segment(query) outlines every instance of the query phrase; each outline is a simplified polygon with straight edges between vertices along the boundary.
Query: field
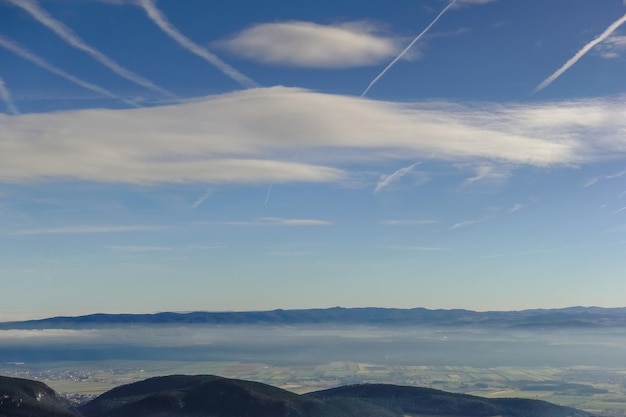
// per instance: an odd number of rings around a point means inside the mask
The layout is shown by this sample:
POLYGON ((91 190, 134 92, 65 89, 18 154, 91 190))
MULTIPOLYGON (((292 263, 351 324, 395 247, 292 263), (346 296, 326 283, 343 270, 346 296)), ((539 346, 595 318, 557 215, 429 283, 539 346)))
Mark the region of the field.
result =
POLYGON ((589 330, 570 329, 528 330, 522 329, 346 326, 125 326, 110 328, 70 330, 0 330, 0 374, 35 379, 45 382, 61 393, 74 395, 78 399, 99 394, 116 386, 156 376, 175 374, 209 374, 263 382, 299 393, 356 383, 387 383, 428 387, 489 397, 520 397, 541 399, 590 411, 603 416, 626 416, 626 337, 621 329, 589 330))

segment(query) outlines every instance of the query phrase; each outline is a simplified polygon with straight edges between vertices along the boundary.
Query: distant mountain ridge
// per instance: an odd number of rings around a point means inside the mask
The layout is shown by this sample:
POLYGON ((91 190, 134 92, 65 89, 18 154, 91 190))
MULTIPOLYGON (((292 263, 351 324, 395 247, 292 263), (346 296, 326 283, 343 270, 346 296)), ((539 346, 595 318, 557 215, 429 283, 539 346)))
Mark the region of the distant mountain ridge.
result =
POLYGON ((508 328, 557 327, 575 327, 582 328, 605 327, 626 327, 626 308, 574 307, 555 309, 537 309, 514 311, 494 311, 480 312, 462 309, 436 310, 421 308, 404 309, 367 307, 361 308, 349 308, 335 307, 324 309, 307 309, 231 312, 196 312, 184 313, 166 312, 151 314, 95 314, 72 317, 55 317, 38 320, 0 323, 0 329, 82 328, 87 327, 145 324, 171 324, 260 325, 351 324, 386 325, 489 326, 508 328))
POLYGON ((152 378, 115 388, 76 409, 61 401, 53 390, 40 382, 0 376, 0 416, 7 417, 213 417, 402 417, 408 415, 419 416, 440 417, 592 417, 583 411, 538 400, 520 399, 492 399, 425 388, 384 384, 363 384, 346 386, 300 395, 262 383, 209 375, 172 375, 152 378))

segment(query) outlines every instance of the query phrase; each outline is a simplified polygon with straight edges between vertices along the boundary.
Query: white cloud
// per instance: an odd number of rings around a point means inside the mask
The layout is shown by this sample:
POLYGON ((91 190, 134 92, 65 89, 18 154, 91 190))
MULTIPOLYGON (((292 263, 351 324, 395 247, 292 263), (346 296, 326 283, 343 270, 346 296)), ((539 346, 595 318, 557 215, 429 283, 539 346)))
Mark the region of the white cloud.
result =
POLYGON ((94 59, 120 76, 136 84, 170 97, 176 97, 172 93, 135 73, 125 68, 103 53, 85 42, 67 26, 61 22, 53 18, 48 12, 41 8, 35 0, 7 0, 12 4, 21 8, 32 16, 36 20, 43 25, 47 27, 55 33, 68 44, 88 54, 94 59))
POLYGON ((10 341, 43 340, 50 341, 50 339, 59 340, 70 338, 75 341, 77 339, 90 340, 98 333, 94 330, 82 330, 60 329, 42 329, 32 330, 13 329, 9 330, 0 330, 0 342, 10 341))
POLYGON ((506 181, 510 176, 509 170, 505 167, 490 165, 481 165, 474 167, 475 173, 474 177, 467 178, 464 182, 465 185, 470 185, 479 182, 485 182, 498 183, 506 181))
POLYGON ((203 195, 197 198, 194 202, 191 207, 194 209, 198 208, 200 206, 215 193, 215 189, 209 188, 203 195))
POLYGON ((484 217, 484 218, 473 220, 467 220, 459 222, 453 225, 453 226, 449 229, 454 230, 462 228, 473 225, 479 224, 484 222, 490 219, 492 217, 484 217))
POLYGON ((394 40, 377 34, 372 26, 361 22, 348 23, 333 25, 323 25, 311 22, 295 21, 293 22, 269 23, 256 25, 237 34, 231 38, 217 43, 221 47, 246 58, 265 63, 304 67, 329 68, 341 68, 373 65, 396 54, 398 49, 394 40))
POLYGON ((254 81, 223 61, 205 48, 195 43, 185 36, 173 25, 169 21, 163 13, 156 7, 155 0, 138 0, 139 5, 143 8, 149 18, 163 31, 188 51, 200 57, 218 69, 223 73, 240 84, 245 87, 255 87, 259 85, 254 81))
POLYGON ((400 59, 413 47, 415 43, 419 41, 422 37, 426 35, 428 32, 436 23, 446 12, 450 8, 455 4, 457 0, 452 0, 429 24, 426 28, 421 31, 390 63, 372 80, 361 95, 363 98, 377 81, 400 59))
POLYGON ((0 115, 0 183, 19 183, 70 180, 141 184, 199 182, 207 184, 224 183, 259 184, 297 182, 343 182, 350 179, 355 165, 391 161, 409 161, 423 158, 476 165, 532 166, 576 165, 603 160, 623 158, 626 153, 626 104, 623 99, 596 99, 536 104, 453 104, 445 102, 401 103, 369 100, 356 97, 317 93, 300 89, 275 87, 230 93, 181 104, 147 108, 119 110, 95 109, 44 114, 0 115), (293 160, 294 151, 299 151, 298 162, 293 160))
POLYGON ((597 50, 601 57, 605 58, 610 59, 621 57, 624 52, 626 52, 626 36, 619 36, 615 35, 608 38, 601 44, 597 46, 597 50))
POLYGON ((14 232, 7 233, 7 234, 16 236, 37 235, 66 234, 83 234, 106 233, 112 233, 135 232, 146 231, 163 230, 167 228, 163 226, 141 225, 131 225, 127 226, 111 225, 79 225, 75 226, 70 226, 51 228, 22 229, 14 232))
POLYGON ((401 250, 420 251, 433 252, 433 251, 437 252, 438 251, 448 251, 449 249, 443 247, 439 247, 417 246, 413 246, 393 245, 389 245, 384 248, 401 250))
POLYGON ((436 220, 385 220, 380 223, 386 225, 412 226, 410 225, 418 226, 422 225, 435 224, 439 222, 436 220))
POLYGON ((586 188, 594 185, 600 181, 602 180, 609 179, 614 179, 619 178, 625 175, 626 175, 626 170, 623 170, 610 175, 593 177, 587 180, 583 185, 584 188, 586 188))
POLYGON ((326 226, 332 224, 328 221, 317 219, 296 219, 286 218, 266 217, 256 219, 253 221, 233 221, 217 222, 212 224, 239 226, 326 226))
POLYGON ((172 249, 171 247, 161 246, 131 246, 125 245, 127 246, 110 246, 106 248, 114 252, 127 252, 131 253, 152 252, 158 252, 171 251, 172 249))
POLYGON ((121 100, 133 107, 140 107, 134 102, 123 98, 115 94, 110 91, 99 86, 85 81, 65 71, 50 64, 41 57, 35 54, 16 42, 4 36, 0 36, 0 46, 37 65, 75 84, 105 96, 121 100))
POLYGON ((498 0, 456 0, 456 4, 455 7, 460 7, 466 5, 485 4, 497 1, 498 0))
POLYGON ((13 114, 19 114, 19 111, 14 103, 10 93, 8 89, 5 84, 4 79, 0 75, 0 98, 6 105, 9 111, 13 114))
POLYGON ((535 88, 534 93, 538 92, 547 87, 569 69, 594 47, 609 38, 613 32, 626 22, 626 13, 621 18, 609 25, 605 31, 593 40, 584 45, 579 51, 556 71, 543 81, 535 88))
POLYGON ((397 180, 407 175, 417 166, 422 163, 415 163, 409 166, 401 168, 397 170, 391 174, 381 176, 374 190, 374 193, 378 193, 383 189, 389 186, 392 182, 397 180))

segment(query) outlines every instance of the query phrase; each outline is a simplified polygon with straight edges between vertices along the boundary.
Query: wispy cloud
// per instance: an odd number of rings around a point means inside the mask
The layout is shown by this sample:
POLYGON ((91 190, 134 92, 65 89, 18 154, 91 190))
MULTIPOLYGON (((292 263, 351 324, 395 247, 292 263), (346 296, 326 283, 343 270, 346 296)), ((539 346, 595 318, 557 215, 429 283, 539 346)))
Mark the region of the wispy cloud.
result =
POLYGON ((167 246, 130 246, 126 245, 124 246, 108 246, 107 249, 116 252, 140 253, 149 252, 161 252, 170 251, 174 249, 167 246))
POLYGON ((394 39, 378 35, 372 25, 361 22, 355 22, 336 25, 323 25, 310 22, 295 21, 289 22, 259 24, 245 30, 229 39, 216 43, 236 54, 259 62, 304 67, 327 68, 342 68, 372 65, 390 57, 397 53, 396 43, 394 39))
POLYGON ((374 190, 374 193, 377 193, 387 187, 393 182, 403 177, 408 174, 417 166, 421 164, 421 162, 417 162, 407 167, 401 168, 397 170, 391 174, 387 175, 383 175, 379 180, 374 190))
POLYGON ((249 88, 258 86, 257 83, 234 68, 223 61, 205 48, 195 43, 185 36, 173 25, 169 21, 163 13, 156 7, 155 0, 139 0, 139 3, 149 17, 160 29, 177 42, 184 48, 190 52, 200 57, 218 69, 223 73, 241 85, 249 88))
POLYGON ((28 340, 37 341, 42 340, 47 342, 54 341, 67 341, 69 337, 73 341, 82 340, 91 340, 96 336, 97 332, 96 330, 82 330, 60 329, 44 329, 30 330, 12 329, 10 330, 0 330, 0 341, 14 341, 18 340, 22 342, 28 340))
POLYGON ((39 6, 35 0, 7 0, 8 2, 26 11, 37 21, 50 29, 68 44, 86 53, 112 71, 122 77, 134 83, 156 92, 163 94, 170 97, 175 97, 174 94, 146 79, 125 68, 95 48, 86 43, 67 26, 54 18, 47 12, 39 6))
MULTIPOLYGON (((234 92, 170 106, 117 110, 97 109, 44 114, 0 115, 4 133, 0 138, 0 181, 12 183, 41 181, 70 180, 141 184, 170 183, 227 183, 256 184, 309 182, 314 183, 345 183, 363 171, 348 172, 347 167, 359 166, 362 170, 369 164, 425 159, 475 166, 485 165, 515 167, 527 165, 541 167, 578 165, 625 158, 626 105, 619 100, 600 99, 534 104, 471 104, 372 101, 350 96, 323 94, 295 88, 275 87, 234 92), (293 151, 304 150, 298 163, 292 160, 293 151)), ((381 178, 382 189, 407 169, 394 176, 381 178)))
POLYGON ((264 206, 267 206, 271 193, 273 186, 273 184, 274 183, 270 184, 267 191, 265 200, 264 201, 264 206))
POLYGON ((619 178, 625 175, 626 175, 626 169, 615 173, 603 176, 599 176, 591 178, 584 183, 582 187, 586 188, 596 184, 597 183, 601 180, 610 179, 614 179, 619 178))
POLYGON ((20 236, 37 235, 75 234, 118 233, 152 231, 169 229, 167 228, 169 227, 149 225, 77 225, 73 226, 69 226, 52 228, 45 228, 23 229, 13 232, 4 233, 6 235, 20 236))
POLYGON ((612 179, 619 178, 625 175, 626 175, 626 169, 612 174, 605 176, 606 179, 612 179))
POLYGON ((10 92, 6 86, 4 80, 0 74, 0 98, 6 105, 10 113, 15 114, 19 114, 19 111, 14 103, 10 92))
POLYGON ((469 178, 464 181, 464 185, 470 185, 479 182, 483 182, 500 183, 506 181, 511 175, 508 168, 500 166, 496 166, 489 164, 482 164, 474 167, 475 175, 469 178))
POLYGON ((200 206, 207 200, 216 192, 213 188, 209 188, 206 192, 195 200, 191 207, 194 209, 198 208, 200 206))
POLYGON ((120 100, 134 107, 140 107, 137 103, 123 98, 99 86, 89 83, 50 64, 45 60, 30 51, 23 46, 12 40, 4 36, 0 35, 0 46, 33 63, 77 85, 102 95, 112 98, 120 100))
POLYGON ((412 48, 414 44, 420 40, 431 28, 445 13, 451 7, 455 4, 457 0, 452 0, 435 18, 427 27, 410 42, 408 46, 404 49, 373 79, 361 95, 363 98, 368 92, 381 77, 399 60, 412 48))
POLYGON ((443 247, 420 246, 402 245, 387 245, 383 248, 398 250, 418 251, 431 252, 447 251, 450 249, 443 247))
POLYGON ((457 0, 457 2, 454 6, 458 8, 468 5, 478 5, 485 4, 497 1, 498 0, 457 0))
POLYGON ((593 48, 593 47, 602 42, 607 38, 626 21, 626 13, 621 18, 611 24, 603 33, 593 40, 585 45, 571 58, 560 68, 537 86, 534 91, 535 94, 548 86, 558 78, 593 48))
POLYGON ((240 226, 324 226, 331 225, 331 222, 325 220, 315 219, 294 219, 288 218, 266 217, 260 218, 251 221, 234 221, 214 222, 213 224, 240 226))
POLYGON ((619 209, 612 212, 611 215, 614 215, 626 210, 626 207, 623 207, 619 209))
POLYGON ((612 59, 620 57, 626 50, 626 36, 618 36, 614 35, 605 39, 603 43, 597 46, 598 52, 600 56, 606 59, 612 59))
POLYGON ((451 225, 450 230, 455 230, 478 224, 483 223, 491 219, 491 217, 484 217, 480 219, 471 220, 467 220, 456 223, 452 226, 451 225))
POLYGON ((524 256, 542 254, 547 254, 560 251, 566 250, 572 248, 552 248, 548 249, 541 249, 522 251, 512 252, 499 254, 487 255, 483 256, 483 258, 494 258, 507 257, 524 256))
POLYGON ((382 223, 381 224, 387 225, 400 226, 417 226, 440 223, 439 222, 438 220, 385 220, 380 222, 382 223))
POLYGON ((220 243, 214 243, 216 244, 196 245, 187 246, 188 249, 197 250, 210 250, 221 249, 225 247, 225 245, 220 243))

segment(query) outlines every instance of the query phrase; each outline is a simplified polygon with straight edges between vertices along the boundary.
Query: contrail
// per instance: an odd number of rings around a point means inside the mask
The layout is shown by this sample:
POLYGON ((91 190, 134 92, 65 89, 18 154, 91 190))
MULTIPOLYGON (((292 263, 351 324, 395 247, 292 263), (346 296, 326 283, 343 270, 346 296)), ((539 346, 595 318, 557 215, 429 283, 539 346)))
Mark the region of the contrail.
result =
POLYGON ((11 113, 15 115, 19 114, 19 110, 18 110, 13 101, 11 95, 4 82, 4 80, 1 75, 0 78, 0 97, 5 103, 8 109, 11 113))
POLYGON ((455 4, 457 0, 452 0, 436 17, 420 34, 416 36, 410 44, 390 63, 376 76, 361 95, 363 98, 371 88, 391 67, 409 51, 411 47, 427 33, 430 29, 443 15, 447 10, 455 4))
POLYGON ((547 87, 572 66, 595 46, 603 41, 607 38, 621 25, 626 22, 626 13, 622 17, 610 25, 602 34, 592 41, 588 43, 581 49, 559 69, 547 78, 534 89, 533 93, 536 93, 547 87))
POLYGON ((18 43, 5 37, 0 34, 0 46, 41 67, 75 84, 100 94, 111 98, 120 100, 134 107, 140 107, 137 103, 123 98, 103 88, 80 79, 50 64, 42 58, 36 55, 18 43))
POLYGON ((185 36, 173 25, 169 22, 164 14, 155 6, 155 0, 139 0, 139 4, 144 9, 148 16, 160 29, 190 52, 199 56, 209 63, 216 67, 226 75, 241 85, 248 88, 258 87, 257 83, 232 67, 210 52, 205 48, 195 43, 185 36))
POLYGON ((202 204, 214 194, 214 190, 210 188, 208 188, 204 194, 195 200, 195 201, 190 208, 195 209, 202 205, 202 204))
POLYGON ((273 187, 273 183, 269 186, 264 203, 264 206, 267 206, 271 192, 273 187))
POLYGON ((374 193, 378 193, 389 185, 395 180, 401 178, 406 175, 410 173, 415 167, 422 164, 422 162, 417 162, 407 167, 401 168, 389 175, 383 176, 378 182, 375 188, 374 193))
POLYGON ((66 42, 72 46, 87 53, 93 58, 120 76, 134 83, 154 91, 170 97, 175 97, 175 95, 167 90, 161 87, 123 67, 101 52, 86 43, 69 28, 59 21, 55 19, 38 5, 35 0, 7 0, 12 4, 23 9, 27 12, 36 20, 53 31, 66 42))

